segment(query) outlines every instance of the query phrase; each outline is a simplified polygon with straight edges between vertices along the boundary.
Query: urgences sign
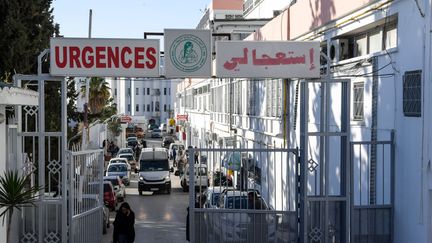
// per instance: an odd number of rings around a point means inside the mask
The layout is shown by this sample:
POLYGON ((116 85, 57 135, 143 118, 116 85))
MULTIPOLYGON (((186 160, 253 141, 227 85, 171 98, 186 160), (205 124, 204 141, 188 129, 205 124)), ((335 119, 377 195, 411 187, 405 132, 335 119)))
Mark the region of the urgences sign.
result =
POLYGON ((50 73, 54 76, 64 76, 113 77, 159 77, 159 40, 139 39, 91 39, 69 38, 52 38, 50 44, 50 73))

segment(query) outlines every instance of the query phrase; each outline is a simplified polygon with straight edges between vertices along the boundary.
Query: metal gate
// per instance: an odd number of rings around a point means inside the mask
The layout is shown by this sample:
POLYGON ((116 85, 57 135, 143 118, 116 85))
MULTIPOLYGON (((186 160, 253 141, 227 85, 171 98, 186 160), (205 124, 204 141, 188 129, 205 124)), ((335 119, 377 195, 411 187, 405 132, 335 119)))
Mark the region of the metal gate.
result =
POLYGON ((186 176, 182 176, 182 186, 187 185, 189 190, 190 234, 191 242, 298 242, 297 186, 298 176, 297 170, 298 164, 298 153, 297 149, 276 148, 275 144, 268 145, 256 144, 258 148, 188 148, 189 157, 188 162, 188 171, 185 171, 186 176), (186 178, 190 179, 189 183, 185 182, 186 178), (205 191, 208 186, 211 190, 205 191), (202 201, 203 196, 206 201, 202 201))
POLYGON ((44 187, 41 191, 35 207, 26 207, 21 210, 17 222, 17 235, 11 237, 16 242, 36 243, 41 242, 47 243, 88 242, 100 242, 100 236, 97 232, 102 232, 102 211, 103 201, 102 192, 103 160, 102 151, 72 152, 67 155, 67 84, 64 77, 55 77, 41 73, 41 59, 47 53, 42 53, 39 57, 39 75, 14 75, 15 85, 39 92, 39 99, 38 106, 15 106, 15 116, 17 120, 17 140, 10 139, 13 145, 8 143, 9 146, 16 146, 16 162, 13 166, 23 174, 31 176, 30 184, 44 187), (92 180, 98 183, 98 189, 91 189, 89 184, 92 180), (48 94, 55 100, 50 102, 45 102, 48 94), (79 201, 74 201, 76 195, 79 195, 79 201))
POLYGON ((349 173, 350 175, 349 144, 350 133, 349 126, 349 111, 350 95, 349 80, 325 79, 327 80, 307 80, 301 83, 301 114, 300 155, 301 161, 300 178, 300 242, 318 242, 322 243, 333 242, 349 242, 350 200, 349 173))
POLYGON ((395 156, 394 133, 393 130, 390 134, 390 139, 385 141, 363 141, 351 142, 351 166, 352 170, 351 185, 351 200, 352 204, 351 211, 351 242, 389 243, 393 242, 393 228, 394 182, 395 156))
POLYGON ((66 128, 67 124, 66 111, 66 83, 63 78, 53 77, 46 75, 14 75, 14 81, 17 86, 33 90, 39 92, 39 102, 33 106, 16 106, 15 111, 15 116, 17 120, 17 138, 15 146, 17 147, 16 160, 16 168, 26 175, 30 175, 30 184, 42 186, 37 203, 35 207, 26 207, 21 211, 18 222, 19 229, 17 242, 43 242, 48 243, 67 242, 68 238, 67 213, 66 163, 66 128), (49 103, 45 102, 47 92, 53 100, 49 103), (48 119, 46 114, 56 114, 48 119))
POLYGON ((102 234, 103 222, 102 224, 104 202, 103 199, 103 172, 104 167, 103 150, 96 150, 92 151, 88 151, 68 152, 69 170, 68 169, 69 179, 68 183, 69 201, 69 243, 86 243, 101 242, 102 238, 102 234))

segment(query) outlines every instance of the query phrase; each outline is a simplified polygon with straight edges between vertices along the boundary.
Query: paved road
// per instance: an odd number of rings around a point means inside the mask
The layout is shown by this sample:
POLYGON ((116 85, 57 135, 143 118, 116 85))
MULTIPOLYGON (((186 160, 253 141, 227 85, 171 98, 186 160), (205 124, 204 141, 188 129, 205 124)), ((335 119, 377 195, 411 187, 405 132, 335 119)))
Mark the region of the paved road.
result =
MULTIPOLYGON (((185 239, 186 210, 188 202, 188 194, 182 191, 178 177, 172 175, 172 189, 171 194, 158 194, 152 195, 150 191, 142 196, 138 196, 137 183, 137 175, 132 178, 131 184, 127 189, 127 194, 126 201, 130 204, 132 209, 135 213, 136 219, 135 228, 136 234, 136 238, 135 242, 140 243, 169 243, 174 242, 178 243, 187 242, 185 239)), ((112 241, 112 233, 113 229, 112 224, 107 234, 103 236, 103 242, 108 243, 112 241)), ((152 146, 153 142, 159 148, 161 139, 157 140, 148 140, 148 146, 152 146)), ((115 211, 110 214, 112 223, 115 217, 115 211)))

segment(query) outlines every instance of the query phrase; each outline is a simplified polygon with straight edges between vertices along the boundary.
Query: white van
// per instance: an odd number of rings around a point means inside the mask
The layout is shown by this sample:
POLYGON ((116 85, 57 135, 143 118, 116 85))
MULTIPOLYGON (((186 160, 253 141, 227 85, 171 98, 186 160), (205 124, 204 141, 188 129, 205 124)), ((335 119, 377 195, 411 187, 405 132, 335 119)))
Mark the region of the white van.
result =
POLYGON ((173 171, 173 168, 169 169, 168 155, 165 148, 143 148, 139 157, 139 174, 138 189, 139 195, 142 195, 142 191, 165 191, 169 194, 171 191, 171 180, 170 175, 173 171))
MULTIPOLYGON (((195 175, 194 181, 195 187, 195 189, 203 188, 207 188, 209 185, 209 181, 207 167, 205 164, 195 164, 195 169, 194 167, 195 175)), ((182 187, 185 192, 189 190, 189 165, 187 165, 185 169, 185 174, 184 172, 181 176, 181 182, 180 182, 182 187)))

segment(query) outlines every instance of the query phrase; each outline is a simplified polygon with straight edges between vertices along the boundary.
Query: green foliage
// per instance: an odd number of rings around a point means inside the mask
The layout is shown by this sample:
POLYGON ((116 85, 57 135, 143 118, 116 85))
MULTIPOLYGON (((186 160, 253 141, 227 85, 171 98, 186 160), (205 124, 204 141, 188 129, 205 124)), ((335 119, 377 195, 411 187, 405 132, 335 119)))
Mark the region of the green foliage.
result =
POLYGON ((35 205, 39 191, 43 188, 36 186, 29 186, 29 180, 28 176, 19 176, 18 171, 5 171, 3 175, 0 176, 0 208, 3 210, 0 215, 3 219, 3 226, 6 216, 8 216, 7 242, 9 242, 10 236, 10 232, 11 222, 14 210, 14 209, 21 210, 21 207, 35 205))
MULTIPOLYGON (((97 114, 102 112, 103 108, 109 104, 111 100, 110 89, 107 82, 102 78, 97 77, 93 77, 90 81, 89 94, 89 109, 92 114, 97 114)), ((85 97, 86 91, 86 87, 84 84, 81 88, 81 93, 83 97, 85 97)))
POLYGON ((49 41, 50 37, 59 35, 59 26, 54 24, 51 5, 52 0, 1 0, 0 6, 0 80, 12 81, 12 76, 16 73, 28 74, 37 72, 37 57, 43 49, 49 48, 49 41))

